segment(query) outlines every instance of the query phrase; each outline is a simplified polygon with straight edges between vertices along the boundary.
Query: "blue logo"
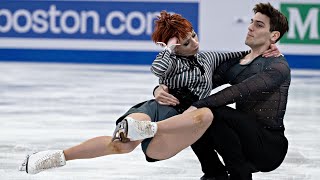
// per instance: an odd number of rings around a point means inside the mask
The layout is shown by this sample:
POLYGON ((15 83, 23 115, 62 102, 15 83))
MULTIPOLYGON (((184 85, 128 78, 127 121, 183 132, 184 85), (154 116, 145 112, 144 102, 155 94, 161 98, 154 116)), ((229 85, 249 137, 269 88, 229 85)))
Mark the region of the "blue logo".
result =
POLYGON ((154 28, 154 21, 159 13, 163 10, 174 13, 180 14, 189 20, 193 25, 195 30, 198 31, 198 2, 179 3, 175 2, 129 2, 85 1, 17 1, 7 0, 0 3, 0 37, 29 38, 43 38, 82 39, 126 40, 149 40, 154 28))

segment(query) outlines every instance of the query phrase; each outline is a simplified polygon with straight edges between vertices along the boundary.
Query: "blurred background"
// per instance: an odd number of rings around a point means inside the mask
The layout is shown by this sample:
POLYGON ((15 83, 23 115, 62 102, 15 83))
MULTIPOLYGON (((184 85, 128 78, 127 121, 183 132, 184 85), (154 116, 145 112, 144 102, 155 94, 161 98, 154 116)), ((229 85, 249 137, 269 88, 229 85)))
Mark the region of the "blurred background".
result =
POLYGON ((269 2, 287 16, 290 30, 277 45, 292 67, 292 82, 289 92, 289 99, 285 118, 286 134, 289 140, 288 154, 283 164, 277 170, 267 173, 254 173, 254 179, 284 179, 293 180, 310 179, 317 180, 320 176, 318 169, 320 168, 320 124, 319 120, 320 108, 320 0, 276 0, 264 1, 248 0, 236 1, 226 0, 222 1, 204 0, 80 0, 0 0, 0 179, 69 179, 176 179, 199 179, 202 175, 200 164, 189 147, 169 160, 155 163, 146 163, 140 147, 131 154, 106 157, 89 160, 70 161, 67 167, 31 176, 16 170, 26 154, 37 151, 51 149, 63 149, 77 144, 89 138, 102 135, 111 135, 115 126, 115 120, 134 104, 152 98, 152 91, 158 80, 149 70, 150 65, 161 48, 155 45, 150 39, 154 26, 154 20, 161 10, 181 14, 191 21, 200 38, 200 50, 225 51, 241 51, 249 49, 244 43, 249 23, 253 14, 252 9, 257 2, 269 2))
MULTIPOLYGON (((151 36, 154 26, 154 20, 161 10, 182 14, 186 18, 191 21, 200 38, 200 50, 229 51, 236 51, 248 49, 244 43, 248 25, 253 14, 252 9, 255 4, 262 1, 251 0, 237 1, 226 0, 217 2, 208 0, 148 0, 144 1, 133 0, 129 1, 117 0, 107 1, 103 0, 95 1, 66 1, 60 0, 56 1, 42 0, 25 1, 11 0, 2 0, 0 7, 0 60, 10 61, 65 62, 123 64, 139 64, 150 65, 159 48, 151 40, 151 36)), ((319 0, 270 0, 271 3, 288 17, 290 30, 278 45, 281 51, 287 58, 292 68, 320 68, 319 57, 320 52, 319 37, 319 0)))

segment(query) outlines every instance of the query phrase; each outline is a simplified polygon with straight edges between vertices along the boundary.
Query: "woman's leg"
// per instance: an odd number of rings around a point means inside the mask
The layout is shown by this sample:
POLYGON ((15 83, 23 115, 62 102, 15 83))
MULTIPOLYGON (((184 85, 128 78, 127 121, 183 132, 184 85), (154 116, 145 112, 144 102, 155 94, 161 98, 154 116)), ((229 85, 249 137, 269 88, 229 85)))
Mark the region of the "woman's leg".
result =
MULTIPOLYGON (((27 156, 23 163, 19 168, 20 171, 25 171, 30 174, 36 174, 40 172, 45 170, 64 166, 68 160, 81 159, 93 158, 101 156, 109 155, 114 154, 128 153, 134 150, 142 141, 133 141, 126 144, 122 143, 119 141, 112 141, 112 136, 99 136, 101 137, 96 137, 86 141, 78 145, 65 150, 53 150, 41 151, 27 156)), ((149 120, 150 122, 150 117, 145 114, 141 113, 130 114, 131 117, 143 121, 149 120)))
MULTIPOLYGON (((142 140, 136 141, 131 141, 127 143, 123 143, 119 141, 112 141, 112 136, 99 136, 101 137, 96 137, 88 140, 76 146, 64 150, 64 154, 67 162, 68 160, 81 159, 85 159, 92 158, 109 155, 114 154, 121 154, 128 153, 132 151, 140 144, 142 140)), ((150 117, 148 115, 141 113, 134 113, 127 116, 134 118, 136 120, 146 121, 150 121, 150 117)))
POLYGON ((81 159, 85 159, 92 158, 109 155, 114 154, 119 154, 128 153, 134 150, 141 142, 142 141, 132 141, 127 143, 123 143, 119 141, 116 141, 112 142, 112 136, 99 136, 101 137, 96 137, 88 140, 80 144, 70 148, 66 149, 63 151, 67 162, 68 160, 81 159))
POLYGON ((213 115, 210 109, 206 108, 202 108, 191 112, 175 116, 159 122, 157 121, 158 129, 155 135, 152 139, 148 147, 146 152, 147 156, 156 159, 160 160, 167 159, 175 155, 182 150, 189 146, 195 142, 201 137, 212 122, 213 118, 213 115))

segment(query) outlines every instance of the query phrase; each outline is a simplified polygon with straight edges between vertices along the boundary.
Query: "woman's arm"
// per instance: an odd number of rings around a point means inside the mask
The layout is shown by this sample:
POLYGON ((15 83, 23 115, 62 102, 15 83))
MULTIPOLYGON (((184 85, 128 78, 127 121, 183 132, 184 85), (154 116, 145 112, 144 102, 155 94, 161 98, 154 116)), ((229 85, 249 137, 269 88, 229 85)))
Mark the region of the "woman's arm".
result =
POLYGON ((162 84, 161 84, 154 88, 153 94, 157 102, 162 105, 170 105, 175 106, 179 104, 180 103, 178 99, 174 96, 170 94, 167 86, 162 84))
POLYGON ((159 53, 156 58, 153 62, 150 70, 152 70, 150 71, 158 77, 161 78, 167 77, 165 76, 171 71, 174 66, 173 64, 173 60, 170 56, 171 54, 169 50, 165 49, 159 53))
POLYGON ((167 44, 160 42, 156 43, 164 47, 164 50, 158 54, 156 58, 153 62, 151 68, 151 72, 160 78, 165 78, 171 71, 175 66, 174 60, 172 58, 171 54, 174 53, 174 50, 177 45, 181 45, 176 43, 178 42, 178 40, 176 37, 173 37, 168 40, 167 44))

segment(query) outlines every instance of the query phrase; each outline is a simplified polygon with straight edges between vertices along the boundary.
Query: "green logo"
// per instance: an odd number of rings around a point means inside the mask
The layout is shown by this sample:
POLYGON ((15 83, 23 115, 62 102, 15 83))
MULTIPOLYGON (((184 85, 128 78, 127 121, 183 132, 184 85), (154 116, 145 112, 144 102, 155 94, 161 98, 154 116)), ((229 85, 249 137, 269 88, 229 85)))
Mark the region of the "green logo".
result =
POLYGON ((285 3, 280 5, 280 11, 288 18, 289 26, 289 32, 284 35, 280 42, 288 44, 320 44, 320 27, 319 29, 320 21, 319 15, 320 13, 320 4, 289 4, 285 3))

